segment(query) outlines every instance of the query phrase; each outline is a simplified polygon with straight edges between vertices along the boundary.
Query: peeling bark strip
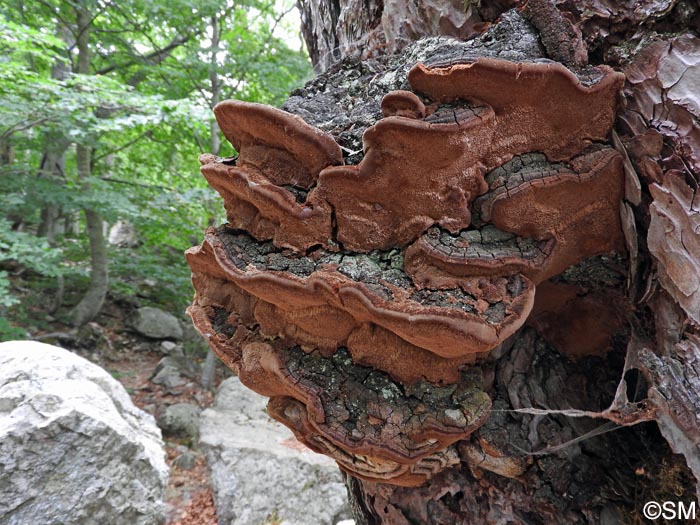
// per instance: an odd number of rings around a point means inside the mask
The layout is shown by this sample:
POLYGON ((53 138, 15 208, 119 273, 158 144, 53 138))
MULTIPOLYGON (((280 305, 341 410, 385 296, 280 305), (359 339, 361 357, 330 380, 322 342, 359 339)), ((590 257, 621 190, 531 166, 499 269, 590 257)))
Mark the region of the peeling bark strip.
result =
MULTIPOLYGON (((659 356, 649 349, 641 346, 637 347, 634 365, 640 369, 652 386, 648 397, 657 408, 659 428, 675 453, 682 454, 696 479, 700 479, 700 414, 697 409, 700 402, 700 337, 687 333, 684 338, 674 346, 672 356, 659 356)), ((697 489, 697 498, 700 499, 700 485, 697 489)))
POLYGON ((654 199, 649 209, 651 218, 648 233, 648 248, 656 260, 659 280, 662 286, 676 299, 687 315, 695 323, 700 325, 700 208, 693 210, 695 193, 679 175, 667 174, 663 185, 654 184, 650 185, 650 191, 654 199))
MULTIPOLYGON (((302 117, 256 104, 228 101, 214 108, 219 126, 240 154, 233 159, 202 156, 202 173, 224 199, 229 225, 207 230, 203 244, 187 252, 196 292, 189 314, 214 351, 238 374, 245 385, 270 398, 268 410, 310 448, 333 457, 344 471, 357 478, 408 487, 422 485, 443 470, 468 460, 506 477, 524 474, 527 461, 514 457, 490 430, 470 445, 463 442, 487 421, 493 395, 493 360, 507 349, 533 309, 536 285, 591 257, 625 249, 619 210, 624 191, 623 158, 616 150, 600 143, 609 137, 623 76, 605 67, 580 69, 575 73, 544 58, 530 28, 512 11, 479 42, 427 41, 377 65, 374 76, 336 116, 312 110, 316 105, 341 104, 348 91, 343 70, 307 87, 305 95, 286 104, 302 117), (513 45, 512 28, 522 28, 522 42, 513 45), (361 136, 362 148, 349 151, 348 145, 361 136)), ((579 359, 602 350, 574 344, 554 330, 541 329, 552 341, 565 341, 579 359)), ((612 321, 595 341, 613 347, 623 327, 612 321)), ((543 326, 555 300, 538 307, 537 327, 543 326)), ((588 407, 586 414, 597 414, 606 407, 588 407)), ((602 302, 611 296, 602 291, 595 297, 602 302)))
POLYGON ((323 72, 340 59, 352 57, 363 59, 395 53, 402 50, 413 41, 428 36, 444 35, 466 39, 478 34, 486 23, 494 21, 503 11, 515 3, 511 0, 501 0, 482 6, 482 2, 465 2, 461 0, 424 0, 420 2, 413 0, 351 0, 344 2, 320 2, 313 0, 298 0, 303 22, 303 34, 312 61, 317 72, 323 72))

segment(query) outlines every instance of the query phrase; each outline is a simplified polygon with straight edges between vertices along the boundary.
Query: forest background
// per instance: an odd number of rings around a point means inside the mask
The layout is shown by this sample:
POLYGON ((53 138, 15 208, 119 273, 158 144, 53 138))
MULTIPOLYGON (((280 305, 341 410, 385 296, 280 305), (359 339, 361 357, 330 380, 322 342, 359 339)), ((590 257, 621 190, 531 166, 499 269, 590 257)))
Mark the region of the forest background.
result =
POLYGON ((218 130, 210 108, 227 98, 274 104, 282 103, 289 91, 311 77, 312 69, 298 32, 298 14, 293 1, 237 0, 7 0, 0 7, 0 340, 21 339, 58 328, 74 329, 94 319, 107 299, 160 307, 182 318, 193 293, 183 251, 198 242, 205 227, 222 222, 224 211, 219 198, 199 174, 198 156, 205 151, 225 156, 235 154, 218 130))

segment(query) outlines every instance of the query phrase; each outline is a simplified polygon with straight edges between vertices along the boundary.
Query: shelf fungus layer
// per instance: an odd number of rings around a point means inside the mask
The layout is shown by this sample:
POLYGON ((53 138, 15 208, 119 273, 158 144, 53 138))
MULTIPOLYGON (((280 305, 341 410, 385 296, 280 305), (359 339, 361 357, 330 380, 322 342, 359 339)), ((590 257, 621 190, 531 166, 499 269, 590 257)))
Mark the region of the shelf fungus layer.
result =
POLYGON ((317 244, 325 245, 332 244, 331 211, 329 204, 308 195, 310 188, 315 185, 322 169, 343 163, 341 150, 330 135, 306 123, 299 117, 265 105, 235 101, 226 101, 217 105, 214 111, 220 128, 239 153, 235 159, 221 159, 211 155, 203 155, 200 159, 202 172, 211 186, 219 192, 224 200, 230 225, 249 231, 258 239, 274 239, 277 245, 303 250, 317 244))
POLYGON ((533 305, 534 287, 528 279, 517 274, 506 277, 477 277, 449 290, 417 289, 402 269, 402 258, 399 251, 364 254, 340 254, 318 249, 307 256, 274 247, 272 243, 259 243, 246 233, 223 228, 207 230, 203 245, 188 251, 188 260, 194 272, 196 288, 207 276, 232 284, 255 302, 253 315, 265 334, 289 338, 303 346, 331 352, 341 345, 348 345, 367 362, 377 365, 383 359, 396 361, 402 370, 386 370, 405 378, 414 370, 414 374, 426 374, 407 360, 402 366, 400 354, 393 358, 388 351, 375 345, 378 340, 394 343, 391 348, 398 352, 405 351, 404 361, 412 354, 424 361, 431 359, 473 359, 474 355, 489 351, 522 326, 533 305), (371 358, 372 351, 390 355, 371 358))
POLYGON ((204 306, 196 299, 189 312, 200 332, 210 339, 211 346, 237 374, 246 386, 269 398, 268 411, 271 416, 288 426, 300 441, 312 449, 335 459, 341 468, 356 477, 406 486, 419 485, 445 467, 458 462, 458 457, 450 445, 469 436, 488 416, 491 399, 480 389, 481 379, 477 372, 462 372, 457 383, 441 386, 422 380, 408 386, 396 381, 388 374, 371 367, 355 364, 347 349, 342 347, 329 356, 316 352, 308 353, 280 338, 263 337, 258 328, 249 328, 240 323, 237 314, 230 314, 222 307, 204 306))
POLYGON ((549 162, 543 154, 534 153, 517 156, 485 176, 490 190, 474 202, 475 224, 481 228, 464 230, 455 234, 433 227, 405 251, 405 269, 416 283, 430 287, 453 287, 463 277, 504 275, 519 272, 538 284, 588 257, 623 250, 623 237, 619 209, 624 187, 621 155, 611 148, 600 148, 574 158, 567 164, 549 162))
POLYGON ((412 69, 408 78, 413 88, 434 102, 421 119, 421 106, 403 91, 386 94, 383 108, 388 116, 366 130, 364 136, 364 157, 358 165, 330 167, 321 173, 315 193, 334 207, 337 224, 337 240, 350 250, 360 251, 405 246, 429 227, 436 224, 454 233, 470 225, 470 203, 488 189, 484 174, 517 155, 540 150, 552 161, 566 160, 582 152, 592 141, 605 140, 612 124, 616 108, 616 97, 625 76, 604 67, 595 70, 596 75, 579 78, 561 64, 550 62, 515 63, 493 58, 480 58, 468 63, 427 66, 420 64, 412 69))
POLYGON ((312 246, 332 244, 331 207, 325 202, 307 198, 308 191, 288 185, 282 186, 272 183, 264 174, 250 169, 241 169, 226 160, 210 155, 204 155, 199 158, 202 165, 201 170, 208 182, 223 198, 229 222, 232 226, 251 232, 258 239, 274 239, 276 245, 304 250, 312 246))
POLYGON ((592 141, 605 139, 614 118, 617 92, 624 77, 603 66, 583 80, 561 65, 550 61, 515 63, 494 58, 480 58, 466 63, 419 65, 410 70, 409 81, 414 89, 425 94, 432 103, 427 105, 414 93, 407 91, 388 92, 381 103, 384 117, 364 132, 364 157, 358 165, 344 166, 341 151, 331 135, 286 112, 257 104, 232 101, 221 102, 215 109, 218 124, 240 154, 236 160, 218 159, 208 154, 202 158, 204 176, 225 198, 230 225, 247 230, 260 240, 272 239, 276 245, 303 251, 316 244, 332 249, 338 242, 351 251, 386 250, 407 245, 434 224, 454 233, 470 225, 472 201, 489 189, 484 175, 517 155, 541 150, 551 160, 566 160, 582 152, 592 141))

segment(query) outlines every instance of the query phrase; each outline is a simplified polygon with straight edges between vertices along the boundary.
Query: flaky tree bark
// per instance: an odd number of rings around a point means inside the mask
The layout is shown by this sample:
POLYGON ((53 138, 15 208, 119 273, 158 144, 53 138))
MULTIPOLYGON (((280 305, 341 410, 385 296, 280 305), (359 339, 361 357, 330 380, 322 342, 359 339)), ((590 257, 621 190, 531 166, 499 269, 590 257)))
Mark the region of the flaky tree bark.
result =
MULTIPOLYGON (((591 293, 602 293, 622 308, 628 329, 616 335, 610 353, 573 361, 560 353, 565 345, 545 345, 541 337, 556 343, 554 332, 575 331, 582 311, 556 316, 541 316, 500 350, 500 357, 484 368, 492 383, 495 410, 488 422, 459 446, 462 463, 437 475, 421 488, 403 488, 346 477, 357 524, 474 523, 614 523, 639 520, 640 504, 649 499, 672 499, 669 482, 687 502, 693 499, 700 474, 700 331, 700 118, 699 15, 697 3, 682 1, 602 2, 595 0, 572 2, 558 0, 518 6, 537 31, 549 57, 570 66, 608 64, 627 76, 613 144, 625 155, 626 191, 622 214, 628 248, 628 281, 600 285, 594 272, 578 284, 591 293), (603 420, 574 418, 546 411, 571 409, 602 410, 619 397, 621 385, 629 401, 637 404, 654 423, 621 428, 603 420), (519 414, 512 411, 532 407, 545 410, 536 414, 519 414)), ((302 0, 303 30, 316 71, 325 71, 334 62, 347 57, 367 58, 402 49, 408 41, 438 33, 469 39, 508 7, 508 2, 391 1, 377 2, 302 0)), ((596 337, 579 331, 577 338, 596 337)))
POLYGON ((305 37, 319 77, 292 94, 280 111, 246 103, 226 102, 215 109, 222 130, 241 155, 230 159, 202 156, 202 172, 225 199, 229 225, 207 231, 203 245, 187 252, 197 293, 189 313, 212 347, 249 387, 271 398, 268 411, 308 446, 333 457, 344 472, 356 521, 360 525, 468 524, 641 523, 645 501, 694 501, 700 476, 700 216, 700 128, 698 7, 691 1, 579 2, 535 0, 519 3, 499 2, 307 0, 300 2, 305 37), (426 37, 450 35, 469 42, 426 37))
POLYGON ((425 36, 444 35, 464 39, 474 36, 506 9, 516 3, 512 0, 496 0, 488 2, 475 2, 468 0, 343 0, 339 1, 297 0, 302 18, 302 33, 316 72, 323 72, 332 64, 345 57, 368 58, 396 53, 404 48, 411 42, 425 36))

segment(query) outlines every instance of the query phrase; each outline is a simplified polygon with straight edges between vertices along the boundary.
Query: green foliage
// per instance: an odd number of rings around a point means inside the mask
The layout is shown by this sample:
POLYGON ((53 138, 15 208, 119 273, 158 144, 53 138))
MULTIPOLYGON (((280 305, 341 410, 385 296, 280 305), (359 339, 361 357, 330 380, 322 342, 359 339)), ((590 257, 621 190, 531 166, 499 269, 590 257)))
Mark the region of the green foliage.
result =
MULTIPOLYGON (((107 226, 124 219, 135 226, 140 244, 135 249, 110 248, 112 290, 182 312, 191 297, 189 274, 182 252, 200 239, 203 228, 224 218, 220 200, 199 174, 198 155, 212 148, 212 101, 233 98, 277 104, 312 73, 305 53, 291 49, 280 36, 285 22, 279 14, 293 5, 293 0, 271 3, 255 0, 168 0, 122 0, 118 2, 45 0, 28 4, 20 0, 7 0, 0 5, 0 270, 0 311, 18 312, 17 297, 11 294, 10 273, 18 268, 30 269, 33 275, 54 278, 63 274, 68 285, 85 282, 90 270, 89 244, 84 233, 84 209, 97 210, 107 226), (79 74, 77 37, 88 34, 89 74, 79 74), (77 171, 77 145, 90 148, 90 175, 77 171), (79 12, 86 12, 89 28, 78 28, 79 12)), ((67 302, 75 300, 76 290, 66 289, 67 302)))
POLYGON ((26 233, 12 230, 8 221, 0 220, 0 262, 11 260, 18 262, 23 266, 45 276, 57 276, 61 272, 58 266, 60 259, 60 250, 52 249, 45 240, 26 233))
POLYGON ((13 296, 10 291, 10 284, 8 272, 4 271, 0 271, 0 307, 7 307, 12 306, 18 302, 18 299, 13 296))
MULTIPOLYGON (((6 262, 12 262, 45 276, 58 276, 61 272, 60 264, 61 254, 59 250, 51 248, 45 240, 26 233, 12 230, 10 222, 0 218, 0 266, 6 262)), ((0 307, 10 307, 19 301, 10 292, 9 276, 7 271, 0 271, 0 307)))
POLYGON ((181 251, 170 248, 160 249, 155 249, 151 246, 143 245, 135 249, 115 249, 111 250, 112 269, 119 278, 114 280, 112 289, 119 294, 139 298, 143 304, 159 306, 181 317, 192 298, 192 290, 190 282, 190 270, 183 262, 184 255, 181 251))
POLYGON ((20 328, 15 326, 5 317, 0 317, 0 342, 10 341, 14 340, 18 340, 26 338, 26 331, 20 328))

